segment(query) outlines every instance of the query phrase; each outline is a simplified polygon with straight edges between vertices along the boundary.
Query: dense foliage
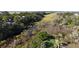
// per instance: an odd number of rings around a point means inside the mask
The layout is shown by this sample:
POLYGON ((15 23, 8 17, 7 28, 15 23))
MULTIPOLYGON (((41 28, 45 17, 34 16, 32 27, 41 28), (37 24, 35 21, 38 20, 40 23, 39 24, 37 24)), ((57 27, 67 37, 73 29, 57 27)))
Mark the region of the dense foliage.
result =
POLYGON ((18 14, 16 13, 11 14, 8 12, 1 12, 0 15, 0 40, 7 39, 5 38, 11 37, 20 33, 24 30, 22 29, 29 28, 27 27, 32 26, 33 23, 34 25, 34 22, 41 20, 42 16, 43 18, 45 13, 43 12, 22 12, 18 14))
POLYGON ((28 47, 33 48, 49 48, 54 47, 55 39, 55 37, 50 35, 46 32, 39 32, 36 36, 32 38, 28 46, 28 47))
POLYGON ((79 13, 77 12, 52 12, 54 13, 50 12, 26 12, 14 13, 12 14, 8 12, 1 12, 0 15, 0 47, 8 47, 23 48, 21 47, 26 48, 26 47, 29 48, 62 48, 75 47, 79 47, 79 13))

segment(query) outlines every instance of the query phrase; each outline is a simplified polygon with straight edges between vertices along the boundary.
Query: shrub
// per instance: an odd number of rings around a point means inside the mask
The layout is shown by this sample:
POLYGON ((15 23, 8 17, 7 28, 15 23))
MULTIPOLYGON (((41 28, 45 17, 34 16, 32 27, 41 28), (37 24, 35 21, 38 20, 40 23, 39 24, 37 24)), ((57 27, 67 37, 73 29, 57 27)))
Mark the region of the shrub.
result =
POLYGON ((33 25, 34 22, 41 20, 41 18, 42 18, 44 14, 38 12, 38 13, 33 12, 35 13, 31 12, 24 12, 19 14, 15 13, 16 14, 10 14, 7 12, 2 12, 2 14, 0 14, 0 40, 7 39, 9 37, 16 35, 20 33, 26 28, 29 28, 27 27, 33 25))
POLYGON ((51 47, 53 47, 54 43, 55 42, 51 42, 54 41, 55 37, 54 36, 50 36, 47 32, 39 32, 37 35, 32 38, 28 45, 28 47, 38 48, 41 47, 48 47, 46 48, 51 47))

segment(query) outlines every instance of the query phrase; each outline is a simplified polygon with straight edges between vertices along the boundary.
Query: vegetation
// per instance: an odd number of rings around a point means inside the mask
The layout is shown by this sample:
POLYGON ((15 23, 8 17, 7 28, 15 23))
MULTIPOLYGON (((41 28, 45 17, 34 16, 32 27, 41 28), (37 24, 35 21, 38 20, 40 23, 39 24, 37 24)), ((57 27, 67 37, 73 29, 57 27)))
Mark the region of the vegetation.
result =
POLYGON ((27 12, 23 12, 19 14, 15 13, 16 14, 10 14, 7 12, 2 12, 2 14, 0 14, 0 40, 4 40, 9 37, 11 37, 15 35, 19 34, 26 28, 28 28, 28 26, 33 26, 31 25, 35 23, 33 22, 36 22, 40 20, 42 20, 40 19, 45 16, 43 16, 44 14, 44 12, 40 13, 42 12, 37 13, 39 12, 29 12, 31 13, 27 12))
POLYGON ((15 12, 11 14, 11 13, 4 11, 6 12, 1 12, 0 15, 0 47, 4 48, 2 47, 17 48, 66 48, 79 47, 79 13, 77 12, 23 12, 15 13, 15 12))
POLYGON ((32 38, 30 44, 28 45, 31 49, 31 47, 36 48, 45 48, 54 47, 54 45, 55 41, 54 43, 55 39, 54 41, 55 37, 50 35, 46 32, 39 32, 37 35, 32 38))

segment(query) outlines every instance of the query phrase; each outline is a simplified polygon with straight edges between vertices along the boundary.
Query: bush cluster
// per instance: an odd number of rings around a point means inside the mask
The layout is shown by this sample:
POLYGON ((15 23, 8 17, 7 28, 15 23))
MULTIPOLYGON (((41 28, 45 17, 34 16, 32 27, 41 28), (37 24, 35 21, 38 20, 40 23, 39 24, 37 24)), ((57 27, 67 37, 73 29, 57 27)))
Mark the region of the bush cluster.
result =
POLYGON ((0 40, 3 40, 9 37, 11 37, 20 33, 25 29, 29 27, 27 26, 31 26, 35 23, 34 22, 40 21, 42 17, 44 17, 45 12, 21 12, 18 14, 19 13, 14 13, 12 14, 8 12, 1 12, 0 15, 0 40))

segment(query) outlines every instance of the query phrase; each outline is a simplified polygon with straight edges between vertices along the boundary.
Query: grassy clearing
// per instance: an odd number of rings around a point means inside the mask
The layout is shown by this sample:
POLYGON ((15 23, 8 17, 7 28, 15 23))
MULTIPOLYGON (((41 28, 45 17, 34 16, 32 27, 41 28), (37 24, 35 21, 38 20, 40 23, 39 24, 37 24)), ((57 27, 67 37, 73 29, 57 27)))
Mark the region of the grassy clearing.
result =
POLYGON ((41 21, 37 22, 38 24, 43 23, 48 23, 54 20, 55 20, 57 14, 55 13, 50 13, 52 14, 45 15, 45 16, 41 21))

